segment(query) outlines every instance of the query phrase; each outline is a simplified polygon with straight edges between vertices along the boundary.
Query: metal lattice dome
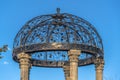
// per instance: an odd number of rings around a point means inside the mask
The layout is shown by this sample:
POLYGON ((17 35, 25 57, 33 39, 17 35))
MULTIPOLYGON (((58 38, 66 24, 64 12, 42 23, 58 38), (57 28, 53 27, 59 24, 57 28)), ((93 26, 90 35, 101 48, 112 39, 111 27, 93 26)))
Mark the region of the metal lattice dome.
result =
POLYGON ((66 62, 67 64, 68 60, 68 50, 72 49, 81 50, 82 52, 80 56, 79 57, 79 61, 78 65, 81 66, 88 65, 93 63, 95 58, 98 57, 102 57, 103 59, 103 48, 102 41, 99 35, 94 27, 87 21, 81 18, 71 14, 65 13, 60 13, 60 9, 57 9, 57 13, 55 14, 51 14, 38 16, 32 19, 25 24, 20 30, 16 36, 14 40, 13 49, 13 59, 18 62, 17 55, 18 54, 22 52, 25 52, 30 55, 32 56, 32 65, 35 66, 56 67, 60 67, 66 62))

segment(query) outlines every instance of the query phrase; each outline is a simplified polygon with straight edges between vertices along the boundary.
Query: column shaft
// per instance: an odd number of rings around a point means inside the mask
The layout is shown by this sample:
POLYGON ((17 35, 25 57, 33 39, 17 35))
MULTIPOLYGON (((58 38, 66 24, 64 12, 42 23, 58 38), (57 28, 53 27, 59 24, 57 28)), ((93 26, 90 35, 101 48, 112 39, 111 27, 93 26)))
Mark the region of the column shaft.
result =
POLYGON ((65 66, 64 64, 63 68, 64 70, 65 80, 69 80, 70 74, 70 66, 68 65, 65 66))
POLYGON ((31 66, 29 65, 31 65, 30 62, 30 56, 28 54, 22 53, 17 55, 19 56, 18 57, 21 71, 21 76, 20 80, 29 80, 29 74, 30 68, 31 66))
POLYGON ((96 80, 103 80, 103 71, 104 63, 103 59, 96 59, 95 65, 96 71, 96 80))
POLYGON ((70 50, 68 54, 69 55, 70 67, 70 80, 78 80, 78 56, 79 56, 81 51, 79 50, 70 50))
POLYGON ((70 68, 70 76, 71 80, 78 80, 78 63, 72 62, 71 61, 70 68))
POLYGON ((103 80, 103 71, 101 70, 96 70, 96 80, 103 80))

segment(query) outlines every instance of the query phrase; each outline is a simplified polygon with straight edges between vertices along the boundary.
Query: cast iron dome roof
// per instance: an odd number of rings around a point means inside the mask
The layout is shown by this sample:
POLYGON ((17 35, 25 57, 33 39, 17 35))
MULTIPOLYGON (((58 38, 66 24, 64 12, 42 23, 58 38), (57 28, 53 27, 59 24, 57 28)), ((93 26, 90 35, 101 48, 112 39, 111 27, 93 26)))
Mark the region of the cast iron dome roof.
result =
POLYGON ((82 54, 79 59, 80 59, 81 62, 79 62, 80 65, 84 65, 93 63, 93 61, 87 63, 86 61, 89 59, 93 60, 92 59, 99 56, 99 57, 103 57, 103 48, 102 41, 99 35, 94 27, 87 21, 81 18, 71 14, 65 13, 60 13, 60 9, 58 8, 56 14, 50 14, 38 16, 32 19, 25 24, 20 30, 16 36, 14 40, 13 49, 13 57, 17 62, 17 54, 22 53, 20 52, 25 52, 31 55, 32 55, 32 57, 33 65, 38 66, 45 66, 58 67, 62 66, 59 64, 61 63, 57 64, 59 62, 64 62, 68 61, 67 51, 71 49, 75 49, 83 51, 82 52, 82 54), (37 62, 43 62, 44 64, 38 64, 37 62), (54 62, 54 65, 51 64, 50 63, 50 62, 54 62), (45 65, 44 61, 47 61, 46 65, 45 65), (82 63, 82 59, 84 64, 80 64, 82 63), (56 56, 57 54, 57 58, 56 56), (54 56, 54 60, 53 58, 54 56), (55 63, 56 61, 57 63, 55 63), (36 65, 35 63, 36 62, 36 65))

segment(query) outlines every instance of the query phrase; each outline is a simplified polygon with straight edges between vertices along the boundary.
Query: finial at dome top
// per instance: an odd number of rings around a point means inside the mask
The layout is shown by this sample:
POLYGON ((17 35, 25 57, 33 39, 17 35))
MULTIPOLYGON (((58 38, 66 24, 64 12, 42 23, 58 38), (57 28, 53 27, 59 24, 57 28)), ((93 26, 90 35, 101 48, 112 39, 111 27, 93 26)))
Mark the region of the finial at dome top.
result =
POLYGON ((56 10, 58 15, 59 13, 60 15, 60 8, 57 8, 56 10))

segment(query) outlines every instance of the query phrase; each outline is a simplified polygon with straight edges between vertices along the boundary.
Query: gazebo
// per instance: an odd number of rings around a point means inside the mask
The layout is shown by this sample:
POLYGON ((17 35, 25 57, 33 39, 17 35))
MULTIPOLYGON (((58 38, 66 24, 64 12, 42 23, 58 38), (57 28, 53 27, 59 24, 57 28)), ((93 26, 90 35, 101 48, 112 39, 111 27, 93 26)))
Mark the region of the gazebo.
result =
POLYGON ((103 73, 104 59, 104 54, 102 40, 100 36, 97 32, 94 26, 87 21, 82 18, 79 17, 68 13, 60 13, 60 9, 58 7, 57 9, 57 13, 53 14, 41 15, 34 18, 28 21, 20 30, 17 34, 14 40, 13 49, 13 59, 17 62, 19 63, 21 71, 21 79, 19 80, 29 80, 29 78, 30 68, 33 66, 41 67, 58 68, 64 68, 65 80, 78 80, 78 67, 83 66, 89 66, 87 65, 95 64, 96 76, 96 80, 103 80, 103 76, 102 78, 103 73))

